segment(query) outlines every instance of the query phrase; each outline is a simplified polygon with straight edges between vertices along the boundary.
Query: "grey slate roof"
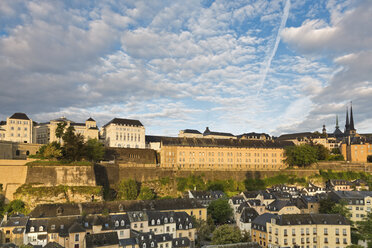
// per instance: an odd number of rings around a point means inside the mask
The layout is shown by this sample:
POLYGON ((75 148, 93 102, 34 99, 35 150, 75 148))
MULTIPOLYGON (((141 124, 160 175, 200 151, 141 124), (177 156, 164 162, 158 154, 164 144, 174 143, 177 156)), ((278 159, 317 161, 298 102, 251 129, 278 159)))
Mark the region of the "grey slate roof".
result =
POLYGON ((16 216, 18 217, 8 217, 8 219, 7 221, 3 220, 1 223, 1 227, 25 227, 28 221, 29 217, 20 217, 16 216))
POLYGON ((102 127, 105 127, 111 124, 125 125, 134 126, 143 126, 143 125, 139 120, 127 119, 119 118, 115 118, 113 119, 102 127))
POLYGON ((172 247, 178 248, 179 247, 190 247, 190 243, 191 243, 189 239, 186 237, 182 237, 180 238, 174 238, 172 241, 172 247))
POLYGON ((30 120, 28 116, 24 113, 15 113, 10 117, 8 118, 11 119, 17 119, 30 120))
POLYGON ((62 248, 64 247, 59 244, 60 243, 54 242, 50 242, 43 247, 45 248, 62 248))
POLYGON ((294 225, 315 224, 339 225, 350 225, 350 223, 346 218, 339 214, 288 214, 286 215, 279 215, 275 217, 277 220, 277 224, 280 225, 287 225, 291 226, 294 225))
POLYGON ((271 221, 271 218, 274 218, 276 215, 269 213, 264 213, 264 214, 257 216, 252 222, 252 229, 263 230, 261 231, 266 231, 266 223, 271 221))
POLYGON ((197 130, 191 129, 186 129, 182 131, 185 133, 191 133, 196 134, 200 134, 202 133, 197 130))
POLYGON ((118 237, 117 232, 104 232, 106 233, 88 234, 85 236, 86 240, 86 247, 89 248, 106 246, 119 244, 119 240, 118 237))

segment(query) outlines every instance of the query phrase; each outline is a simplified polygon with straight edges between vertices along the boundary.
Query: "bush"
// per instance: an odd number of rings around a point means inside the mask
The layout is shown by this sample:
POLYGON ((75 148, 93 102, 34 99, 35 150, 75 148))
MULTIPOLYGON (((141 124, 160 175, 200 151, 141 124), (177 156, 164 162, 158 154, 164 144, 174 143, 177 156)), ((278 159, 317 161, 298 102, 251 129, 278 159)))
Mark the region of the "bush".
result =
POLYGON ((121 180, 118 186, 117 194, 117 198, 121 200, 134 200, 137 198, 138 194, 138 187, 137 182, 131 179, 127 180, 123 179, 124 180, 121 180))
POLYGON ((232 216, 233 215, 233 211, 229 204, 227 200, 225 199, 220 198, 211 202, 207 209, 208 215, 209 213, 216 224, 223 224, 227 222, 232 216))

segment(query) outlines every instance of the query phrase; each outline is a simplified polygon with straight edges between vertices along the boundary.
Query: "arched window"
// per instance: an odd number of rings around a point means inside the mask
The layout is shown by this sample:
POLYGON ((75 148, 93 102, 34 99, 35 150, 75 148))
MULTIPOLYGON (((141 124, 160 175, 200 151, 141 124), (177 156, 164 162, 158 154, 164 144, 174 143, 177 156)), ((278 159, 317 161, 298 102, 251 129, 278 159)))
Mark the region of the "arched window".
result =
POLYGON ((115 221, 115 227, 118 227, 119 225, 119 221, 115 221))
POLYGON ((152 218, 151 225, 155 225, 155 220, 153 219, 152 218))
POLYGON ((31 227, 30 230, 30 232, 34 232, 34 227, 31 227))
POLYGON ((190 223, 189 226, 189 228, 192 228, 192 223, 190 223))
POLYGON ((182 229, 182 224, 180 224, 179 227, 179 229, 182 229))
POLYGON ((143 246, 143 248, 146 248, 146 243, 144 243, 143 246))
POLYGON ((171 223, 173 223, 173 217, 171 217, 170 220, 171 223))
POLYGON ((154 242, 151 242, 151 247, 154 247, 154 242))
POLYGON ((160 225, 160 219, 157 220, 157 225, 160 225))
POLYGON ((43 230, 43 226, 40 226, 39 229, 40 232, 44 231, 43 230))
POLYGON ((31 154, 30 153, 29 151, 26 151, 26 154, 27 156, 31 154))
POLYGON ((168 219, 166 217, 164 220, 165 225, 166 224, 168 223, 168 219))
POLYGON ((124 220, 121 220, 121 226, 124 226, 125 224, 124 220))
POLYGON ((16 150, 16 156, 19 156, 20 154, 20 150, 16 150))

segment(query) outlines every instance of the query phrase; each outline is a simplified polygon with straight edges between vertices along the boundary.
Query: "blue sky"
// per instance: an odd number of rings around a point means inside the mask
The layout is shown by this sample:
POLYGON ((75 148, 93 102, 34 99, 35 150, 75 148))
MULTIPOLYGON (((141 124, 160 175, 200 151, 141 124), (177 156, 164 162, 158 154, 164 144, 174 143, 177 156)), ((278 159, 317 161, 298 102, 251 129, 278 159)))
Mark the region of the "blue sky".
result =
POLYGON ((205 0, 199 1, 82 1, 1 0, 0 8, 0 120, 16 112, 25 112, 35 121, 42 122, 62 116, 77 121, 83 121, 91 116, 101 125, 116 117, 139 119, 146 126, 147 134, 177 135, 178 131, 187 128, 203 131, 207 125, 212 130, 237 134, 254 131, 279 135, 283 133, 321 130, 324 123, 330 131, 334 131, 335 115, 339 114, 340 126, 344 125, 345 107, 352 100, 358 132, 372 132, 372 96, 372 59, 372 1, 306 1, 302 0, 254 1, 205 0))

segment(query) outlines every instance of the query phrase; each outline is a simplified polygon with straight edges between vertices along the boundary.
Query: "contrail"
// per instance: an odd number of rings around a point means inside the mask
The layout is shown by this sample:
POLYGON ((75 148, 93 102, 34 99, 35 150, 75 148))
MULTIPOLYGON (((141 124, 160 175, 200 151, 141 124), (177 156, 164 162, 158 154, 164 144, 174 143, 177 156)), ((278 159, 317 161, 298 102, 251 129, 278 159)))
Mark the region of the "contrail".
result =
POLYGON ((271 53, 266 62, 266 65, 263 71, 261 72, 262 76, 261 81, 260 79, 259 89, 257 93, 257 96, 259 96, 266 79, 267 74, 270 68, 272 60, 274 57, 276 53, 278 46, 280 42, 280 34, 281 32, 284 28, 286 24, 286 22, 288 18, 290 7, 290 0, 286 0, 286 4, 285 5, 281 22, 278 32, 276 37, 275 44, 271 53))

